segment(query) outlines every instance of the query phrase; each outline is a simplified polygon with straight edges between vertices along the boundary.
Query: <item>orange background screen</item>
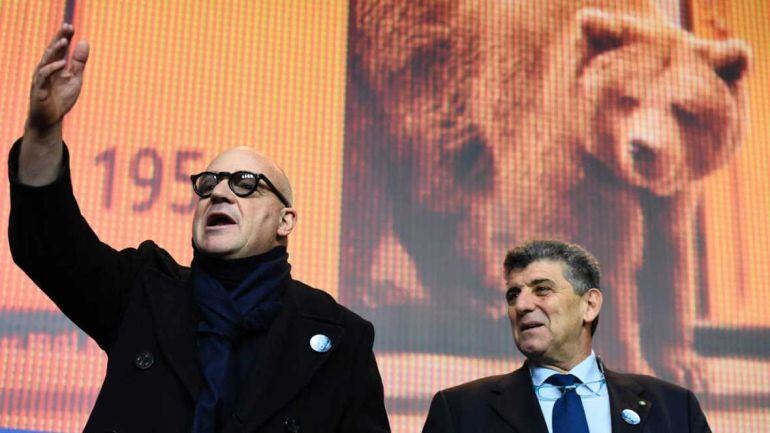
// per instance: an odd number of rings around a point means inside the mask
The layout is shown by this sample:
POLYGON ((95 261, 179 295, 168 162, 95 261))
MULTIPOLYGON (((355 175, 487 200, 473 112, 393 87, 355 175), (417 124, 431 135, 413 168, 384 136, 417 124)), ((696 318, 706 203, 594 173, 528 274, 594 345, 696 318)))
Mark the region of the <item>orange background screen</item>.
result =
MULTIPOLYGON (((420 430, 431 395, 440 389, 483 376, 511 371, 521 363, 504 321, 479 323, 478 340, 499 341, 486 335, 500 336, 500 351, 472 350, 411 339, 413 332, 398 324, 398 314, 390 315, 364 302, 369 287, 346 287, 347 268, 353 261, 345 245, 357 245, 346 218, 361 193, 378 200, 377 193, 344 188, 363 171, 346 147, 356 113, 346 113, 350 66, 349 1, 261 0, 214 2, 76 1, 72 2, 76 40, 87 39, 92 46, 80 99, 64 123, 64 138, 70 150, 74 188, 81 210, 101 239, 116 248, 135 246, 145 239, 153 239, 184 265, 190 262, 191 199, 188 175, 202 170, 215 155, 231 146, 250 145, 276 159, 292 181, 300 221, 289 246, 293 277, 333 294, 376 324, 378 339, 375 344, 393 431, 412 432, 420 430)), ((770 274, 766 245, 770 245, 770 148, 770 83, 770 32, 766 26, 770 8, 764 1, 692 1, 676 5, 687 18, 683 24, 700 37, 720 38, 715 22, 752 48, 752 66, 745 85, 749 100, 748 132, 734 158, 704 180, 699 213, 699 261, 702 273, 695 327, 696 342, 710 386, 700 397, 714 431, 760 431, 770 420, 770 349, 759 347, 770 335, 770 274)), ((0 182, 0 360, 0 428, 64 432, 81 432, 102 382, 107 359, 96 345, 75 328, 13 263, 7 245, 8 181, 0 182)), ((64 18, 64 1, 0 0, 0 23, 5 41, 0 47, 0 142, 8 148, 23 132, 31 74, 49 40, 64 18)), ((407 285, 420 283, 419 254, 414 254, 417 272, 394 259, 402 247, 388 237, 381 271, 407 285)), ((432 306, 417 294, 415 310, 398 310, 412 315, 432 306)), ((410 321, 421 328, 439 325, 414 316, 410 321)), ((645 344, 655 344, 655 333, 645 344)), ((7 179, 4 163, 0 176, 7 179)))

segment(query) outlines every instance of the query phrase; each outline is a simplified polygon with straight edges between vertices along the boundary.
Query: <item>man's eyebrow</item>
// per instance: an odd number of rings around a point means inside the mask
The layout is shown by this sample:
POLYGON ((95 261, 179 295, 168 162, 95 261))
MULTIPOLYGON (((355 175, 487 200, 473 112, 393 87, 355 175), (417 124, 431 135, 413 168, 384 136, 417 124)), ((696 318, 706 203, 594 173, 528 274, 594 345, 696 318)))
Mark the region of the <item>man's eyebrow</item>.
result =
MULTIPOLYGON (((551 280, 547 278, 541 278, 532 280, 525 284, 530 287, 542 284, 550 285, 551 286, 555 286, 555 283, 551 280)), ((507 286, 506 291, 509 291, 514 289, 518 290, 522 290, 522 286, 517 284, 507 286)))
POLYGON ((553 285, 555 284, 552 280, 545 278, 540 278, 542 279, 537 279, 531 280, 528 284, 529 286, 533 286, 543 284, 553 285))

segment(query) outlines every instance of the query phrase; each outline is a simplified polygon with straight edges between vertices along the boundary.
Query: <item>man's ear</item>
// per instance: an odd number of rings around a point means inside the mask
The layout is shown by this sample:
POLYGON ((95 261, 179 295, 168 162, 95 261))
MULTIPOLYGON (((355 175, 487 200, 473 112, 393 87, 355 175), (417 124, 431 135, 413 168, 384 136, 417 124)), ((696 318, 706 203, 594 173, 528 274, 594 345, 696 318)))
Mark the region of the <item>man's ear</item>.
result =
POLYGON ((601 291, 597 288, 592 288, 582 295, 585 303, 585 310, 583 314, 583 320, 585 323, 592 322, 598 317, 603 303, 603 296, 601 291))
POLYGON ((279 237, 287 237, 293 230, 296 224, 297 218, 297 211, 293 208, 283 208, 281 211, 281 215, 277 233, 279 237))
POLYGON ((635 18, 627 15, 609 13, 593 8, 584 8, 577 13, 581 37, 584 43, 581 45, 584 47, 583 64, 587 64, 595 57, 609 51, 617 49, 640 40, 643 36, 639 21, 635 18))

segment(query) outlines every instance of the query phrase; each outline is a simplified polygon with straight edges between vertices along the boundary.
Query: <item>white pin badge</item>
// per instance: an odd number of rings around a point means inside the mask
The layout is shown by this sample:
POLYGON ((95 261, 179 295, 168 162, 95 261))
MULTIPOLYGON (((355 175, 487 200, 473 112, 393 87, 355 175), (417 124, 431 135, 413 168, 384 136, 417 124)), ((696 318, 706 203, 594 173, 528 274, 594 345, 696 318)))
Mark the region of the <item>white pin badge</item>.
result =
POLYGON ((640 416, 634 411, 630 409, 624 409, 621 414, 624 421, 628 423, 628 424, 635 425, 640 424, 641 420, 640 416))
POLYGON ((331 349, 332 345, 331 340, 325 335, 321 334, 317 334, 312 336, 309 343, 311 348, 316 352, 323 353, 327 352, 331 349))

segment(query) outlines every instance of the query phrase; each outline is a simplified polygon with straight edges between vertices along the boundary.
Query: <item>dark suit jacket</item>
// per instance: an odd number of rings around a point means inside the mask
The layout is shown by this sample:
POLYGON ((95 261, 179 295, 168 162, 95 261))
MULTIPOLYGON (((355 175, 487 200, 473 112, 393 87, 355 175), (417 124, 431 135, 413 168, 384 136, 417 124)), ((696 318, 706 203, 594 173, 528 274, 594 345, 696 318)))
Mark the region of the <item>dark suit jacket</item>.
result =
MULTIPOLYGON (((434 396, 423 431, 427 433, 549 433, 533 387, 529 370, 526 365, 506 375, 488 377, 439 392, 434 396)), ((706 419, 693 393, 685 389, 649 376, 621 374, 605 370, 611 410, 612 433, 665 433, 710 432, 706 419), (625 409, 632 409, 640 415, 641 423, 635 426, 622 421, 621 412, 625 409)))
MULTIPOLYGON (((66 148, 61 178, 46 187, 28 187, 16 182, 19 142, 10 154, 11 204, 9 239, 14 260, 75 324, 91 336, 108 355, 106 377, 84 432, 189 433, 197 394, 203 384, 198 362, 195 331, 199 318, 187 281, 190 270, 177 264, 168 254, 149 240, 138 247, 117 251, 100 241, 81 215, 72 193, 66 148)), ((389 428, 383 401, 383 387, 372 349, 374 334, 372 325, 336 303, 330 295, 292 280, 285 293, 283 308, 267 335, 257 368, 242 389, 234 415, 224 421, 221 432, 387 432, 389 428), (314 352, 309 345, 310 338, 318 333, 331 337, 332 349, 325 353, 314 352)))

